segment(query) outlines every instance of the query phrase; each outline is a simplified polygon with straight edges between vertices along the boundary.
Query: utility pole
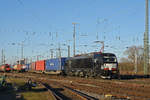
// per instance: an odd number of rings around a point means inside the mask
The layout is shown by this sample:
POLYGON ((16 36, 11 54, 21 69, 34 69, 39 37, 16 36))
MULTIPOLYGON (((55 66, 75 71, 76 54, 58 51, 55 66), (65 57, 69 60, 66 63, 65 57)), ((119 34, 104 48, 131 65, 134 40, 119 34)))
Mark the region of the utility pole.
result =
POLYGON ((70 45, 68 44, 69 45, 66 44, 62 44, 63 46, 67 46, 68 57, 70 57, 70 45))
POLYGON ((68 45, 68 57, 70 57, 70 45, 68 45))
POLYGON ((23 59, 23 45, 24 45, 22 40, 21 47, 21 59, 23 59))
POLYGON ((37 61, 39 61, 39 55, 37 55, 37 61))
POLYGON ((3 60, 4 58, 3 63, 4 65, 5 63, 5 55, 2 57, 4 57, 3 60))
POLYGON ((102 53, 104 53, 104 41, 101 41, 102 45, 102 53))
POLYGON ((134 70, 135 74, 137 74, 137 62, 138 60, 137 55, 137 51, 135 47, 135 64, 134 65, 135 69, 134 70))
POLYGON ((76 53, 75 49, 75 45, 76 33, 76 24, 78 23, 72 23, 74 27, 73 34, 73 56, 75 56, 75 51, 76 53))
POLYGON ((4 50, 2 48, 1 54, 2 52, 2 56, 0 57, 2 57, 1 60, 1 64, 4 64, 4 50))
POLYGON ((61 49, 60 44, 59 42, 59 46, 58 50, 59 54, 59 58, 61 58, 61 49))
POLYGON ((98 35, 98 31, 96 35, 96 40, 98 40, 99 36, 98 35))
POLYGON ((149 59, 149 11, 148 4, 148 0, 144 0, 146 1, 146 15, 145 19, 146 17, 145 22, 145 26, 144 39, 144 75, 147 75, 148 73, 149 59))
POLYGON ((53 49, 50 49, 51 55, 51 60, 53 57, 53 49))
POLYGON ((30 63, 32 63, 32 55, 30 58, 30 63))
POLYGON ((56 48, 56 58, 58 58, 58 52, 56 48))

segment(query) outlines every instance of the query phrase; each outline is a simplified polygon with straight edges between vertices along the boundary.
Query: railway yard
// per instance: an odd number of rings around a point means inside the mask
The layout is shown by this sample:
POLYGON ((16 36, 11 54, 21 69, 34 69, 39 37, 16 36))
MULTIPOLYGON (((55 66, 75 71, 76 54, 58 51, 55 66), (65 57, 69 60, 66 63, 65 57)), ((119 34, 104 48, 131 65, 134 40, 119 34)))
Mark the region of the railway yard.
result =
POLYGON ((105 0, 53 0, 1 0, 0 4, 1 13, 0 20, 1 24, 0 29, 0 93, 0 100, 150 100, 150 65, 149 24, 149 0, 125 0, 109 0, 109 2, 105 0))
MULTIPOLYGON (((2 96, 4 100, 31 100, 149 100, 150 98, 150 94, 149 96, 150 90, 150 80, 149 78, 139 77, 133 78, 134 76, 133 77, 129 79, 130 76, 126 77, 122 75, 122 79, 118 80, 119 79, 114 79, 110 80, 106 79, 83 78, 78 77, 64 76, 47 75, 43 74, 27 73, 5 73, 6 78, 7 84, 10 84, 6 87, 11 87, 9 86, 11 83, 12 89, 5 89, 2 95, 1 93, 1 97, 2 96), (33 82, 32 83, 36 84, 36 87, 31 87, 31 90, 27 84, 29 80, 33 82), (11 95, 12 93, 12 97, 11 99, 9 98, 11 97, 6 95, 11 95)), ((1 75, 4 75, 4 73, 1 73, 1 75)))

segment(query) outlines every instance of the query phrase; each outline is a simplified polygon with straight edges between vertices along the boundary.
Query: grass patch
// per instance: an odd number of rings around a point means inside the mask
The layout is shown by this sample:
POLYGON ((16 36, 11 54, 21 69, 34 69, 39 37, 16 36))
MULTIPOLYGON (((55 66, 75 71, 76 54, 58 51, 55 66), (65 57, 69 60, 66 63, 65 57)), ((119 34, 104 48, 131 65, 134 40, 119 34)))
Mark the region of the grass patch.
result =
MULTIPOLYGON (((15 94, 21 94, 21 95, 23 99, 18 99, 21 100, 53 100, 49 93, 43 86, 39 85, 36 86, 38 87, 34 87, 30 90, 26 89, 24 90, 14 91, 15 94)), ((14 86, 20 87, 24 86, 26 84, 27 80, 18 78, 11 78, 7 80, 9 81, 7 82, 14 84, 16 85, 14 86)))
POLYGON ((50 99, 48 95, 50 95, 46 92, 37 92, 39 93, 30 91, 28 92, 22 93, 23 96, 25 100, 49 100, 50 99))

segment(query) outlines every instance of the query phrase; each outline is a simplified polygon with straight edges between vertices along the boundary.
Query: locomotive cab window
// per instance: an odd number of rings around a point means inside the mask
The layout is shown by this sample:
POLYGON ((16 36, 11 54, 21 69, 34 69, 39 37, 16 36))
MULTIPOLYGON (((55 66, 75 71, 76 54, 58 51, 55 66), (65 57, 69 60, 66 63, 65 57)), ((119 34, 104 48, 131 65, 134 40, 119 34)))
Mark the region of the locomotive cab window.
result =
POLYGON ((116 58, 112 57, 114 58, 104 58, 104 62, 116 62, 116 58))
POLYGON ((113 54, 103 54, 103 58, 104 62, 117 62, 117 59, 115 55, 113 54))

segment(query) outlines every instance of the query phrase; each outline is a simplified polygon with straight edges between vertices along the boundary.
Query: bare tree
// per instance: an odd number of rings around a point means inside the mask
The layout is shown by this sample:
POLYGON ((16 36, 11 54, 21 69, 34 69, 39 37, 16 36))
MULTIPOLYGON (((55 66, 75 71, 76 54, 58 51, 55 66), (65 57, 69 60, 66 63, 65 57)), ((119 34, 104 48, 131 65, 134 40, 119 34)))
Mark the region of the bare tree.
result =
POLYGON ((142 71, 143 69, 142 64, 143 66, 143 51, 144 51, 142 47, 140 46, 130 46, 132 47, 127 47, 126 51, 125 49, 124 55, 126 55, 126 58, 124 57, 119 60, 121 60, 120 67, 120 68, 122 71, 133 72, 136 74, 138 72, 142 71))
POLYGON ((122 57, 120 60, 121 63, 128 63, 129 62, 128 58, 122 57))
POLYGON ((127 50, 123 53, 126 55, 127 55, 129 61, 134 63, 135 62, 135 58, 137 58, 137 61, 140 62, 143 60, 143 48, 140 46, 130 46, 132 47, 127 47, 127 50))

